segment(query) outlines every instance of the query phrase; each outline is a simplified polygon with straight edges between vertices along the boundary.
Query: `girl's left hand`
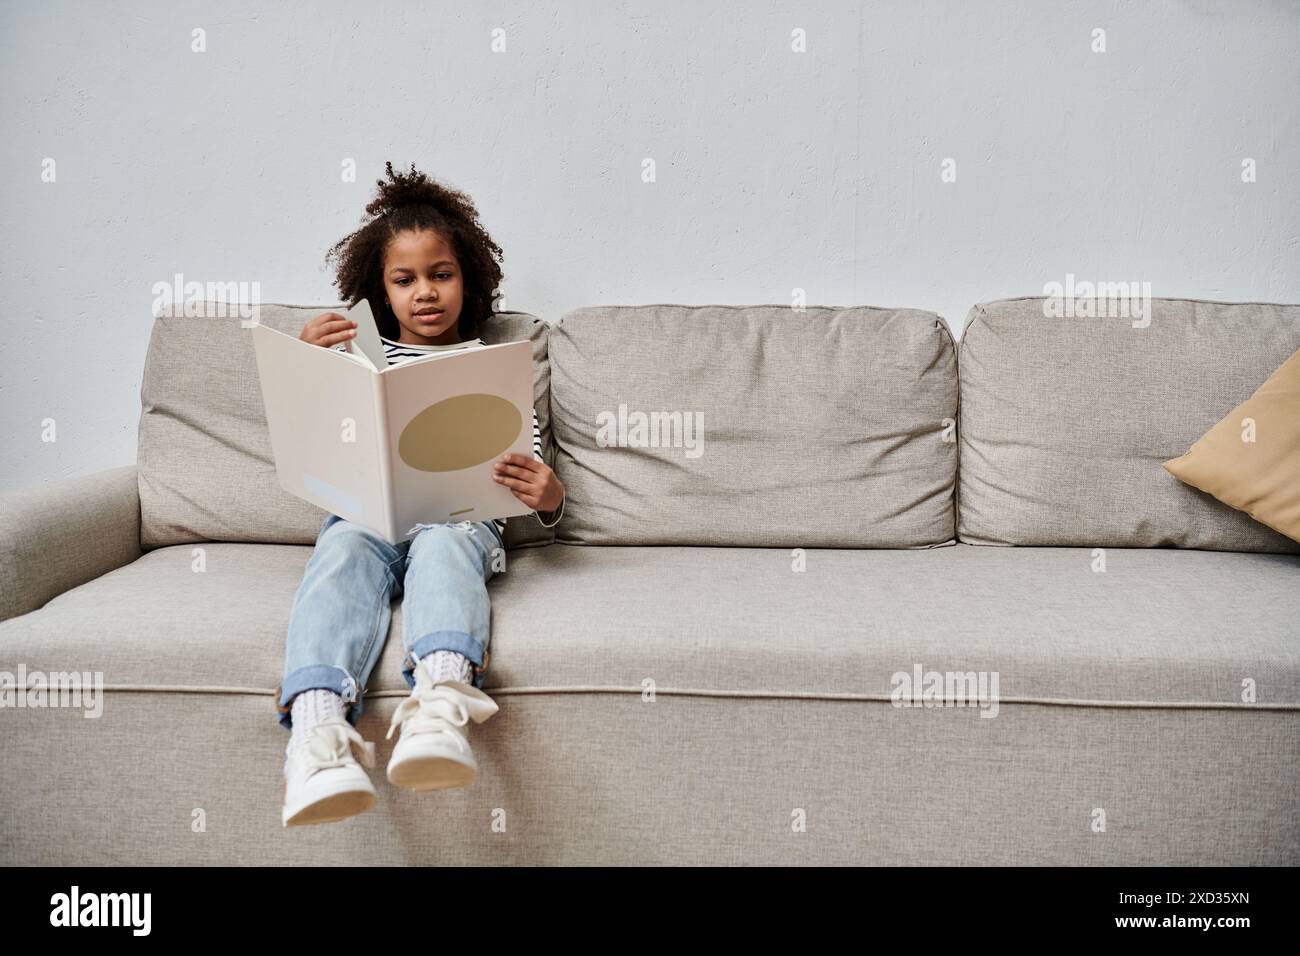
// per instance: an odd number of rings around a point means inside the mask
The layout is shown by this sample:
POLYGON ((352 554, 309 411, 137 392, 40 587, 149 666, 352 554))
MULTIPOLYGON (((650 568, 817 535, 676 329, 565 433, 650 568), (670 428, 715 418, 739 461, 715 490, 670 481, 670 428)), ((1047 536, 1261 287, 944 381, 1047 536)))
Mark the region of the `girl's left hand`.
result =
POLYGON ((563 485, 550 467, 537 459, 514 453, 505 453, 494 465, 494 480, 507 486, 516 497, 535 511, 554 512, 563 500, 565 490, 563 485))

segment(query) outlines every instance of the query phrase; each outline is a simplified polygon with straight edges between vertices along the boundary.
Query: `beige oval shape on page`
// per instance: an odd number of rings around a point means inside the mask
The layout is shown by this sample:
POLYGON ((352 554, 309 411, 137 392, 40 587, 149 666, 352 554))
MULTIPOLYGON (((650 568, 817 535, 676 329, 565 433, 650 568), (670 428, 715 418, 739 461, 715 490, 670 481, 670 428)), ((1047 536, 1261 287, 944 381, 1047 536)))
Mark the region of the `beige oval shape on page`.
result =
POLYGON ((514 404, 496 395, 475 393, 455 396, 429 406, 414 416, 402 430, 398 446, 399 458, 412 468, 427 472, 444 472, 460 470, 485 462, 505 452, 519 434, 523 420, 514 404))

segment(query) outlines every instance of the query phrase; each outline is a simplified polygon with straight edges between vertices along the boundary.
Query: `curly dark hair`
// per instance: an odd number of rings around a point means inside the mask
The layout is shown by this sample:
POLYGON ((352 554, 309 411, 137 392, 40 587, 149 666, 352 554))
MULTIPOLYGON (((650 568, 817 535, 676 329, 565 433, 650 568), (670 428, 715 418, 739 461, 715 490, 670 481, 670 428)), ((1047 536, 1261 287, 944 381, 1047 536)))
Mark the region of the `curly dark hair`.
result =
POLYGON ((326 256, 326 262, 338 260, 336 284, 349 309, 364 298, 369 300, 380 334, 395 340, 400 337, 400 325, 386 301, 382 270, 385 250, 392 237, 405 230, 432 230, 450 245, 462 269, 464 289, 463 304, 456 329, 463 342, 478 337, 480 324, 493 316, 503 274, 499 264, 503 253, 480 223, 478 211, 468 195, 431 179, 412 165, 409 173, 394 173, 391 161, 386 163, 387 182, 377 179, 378 194, 364 209, 370 221, 332 246, 326 256))

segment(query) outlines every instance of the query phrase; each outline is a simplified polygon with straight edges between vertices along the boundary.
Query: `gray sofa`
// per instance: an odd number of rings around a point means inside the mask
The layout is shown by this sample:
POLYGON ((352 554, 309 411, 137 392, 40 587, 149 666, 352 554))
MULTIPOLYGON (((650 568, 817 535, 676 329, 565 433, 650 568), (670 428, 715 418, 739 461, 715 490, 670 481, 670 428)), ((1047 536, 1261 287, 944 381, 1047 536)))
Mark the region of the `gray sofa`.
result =
MULTIPOLYGON (((1122 319, 1047 319, 1037 298, 977 304, 957 345, 938 315, 911 309, 645 306, 578 309, 552 326, 526 314, 504 314, 483 338, 532 340, 545 454, 567 487, 565 516, 552 532, 530 516, 509 521, 507 570, 492 580, 492 655, 484 686, 502 709, 471 733, 481 772, 473 787, 425 795, 393 789, 383 778, 388 720, 403 696, 399 603, 359 728, 379 749, 376 809, 340 824, 282 830, 278 819, 285 734, 274 711, 290 605, 324 513, 277 486, 248 331, 237 319, 156 318, 144 378, 137 464, 0 497, 0 672, 102 672, 101 708, 10 706, 0 709, 0 862, 8 864, 604 864, 1300 864, 1300 545, 1179 482, 1162 469, 1300 348, 1300 307, 1158 299, 1146 329, 1122 319)), ((263 306, 260 321, 294 333, 322 307, 263 306)))

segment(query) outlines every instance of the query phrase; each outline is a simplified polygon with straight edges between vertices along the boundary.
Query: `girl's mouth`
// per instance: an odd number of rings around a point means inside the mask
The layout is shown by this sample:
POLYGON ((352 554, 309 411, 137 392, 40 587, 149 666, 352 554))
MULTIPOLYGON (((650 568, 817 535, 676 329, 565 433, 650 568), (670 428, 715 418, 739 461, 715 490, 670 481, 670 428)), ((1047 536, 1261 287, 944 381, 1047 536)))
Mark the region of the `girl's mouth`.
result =
POLYGON ((421 312, 415 313, 415 317, 425 321, 434 321, 440 318, 444 315, 444 311, 440 310, 433 312, 421 312))

